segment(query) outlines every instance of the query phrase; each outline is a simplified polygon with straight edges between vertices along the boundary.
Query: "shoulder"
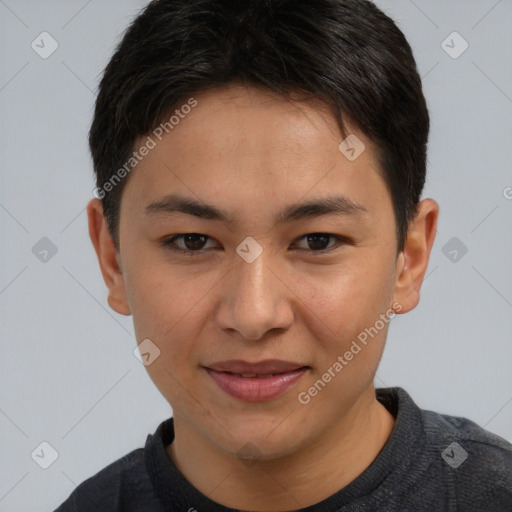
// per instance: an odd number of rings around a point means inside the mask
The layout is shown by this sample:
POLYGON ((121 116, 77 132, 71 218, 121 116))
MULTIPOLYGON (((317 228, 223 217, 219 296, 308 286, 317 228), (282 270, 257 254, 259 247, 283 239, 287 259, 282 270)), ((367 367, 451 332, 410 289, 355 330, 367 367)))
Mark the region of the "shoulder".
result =
POLYGON ((479 505, 484 510, 496 510, 486 507, 499 505, 508 506, 512 511, 512 444, 503 438, 485 429, 467 418, 439 413, 427 410, 421 410, 423 424, 427 437, 427 446, 437 460, 443 476, 450 484, 460 500, 471 502, 475 510, 480 510, 479 505))
POLYGON ((152 484, 145 467, 144 454, 144 448, 138 448, 113 462, 78 485, 65 502, 60 505, 55 512, 84 512, 101 510, 107 512, 124 510, 141 510, 138 505, 144 501, 147 506, 144 510, 152 511, 161 509, 156 508, 156 499, 153 495, 152 484), (154 500, 155 507, 149 508, 154 500))
POLYGON ((428 410, 422 410, 422 417, 425 431, 429 440, 437 447, 447 446, 453 442, 460 443, 461 447, 468 447, 468 459, 470 454, 479 458, 481 463, 486 463, 497 468, 512 469, 512 444, 505 439, 487 430, 468 418, 443 414, 428 410))

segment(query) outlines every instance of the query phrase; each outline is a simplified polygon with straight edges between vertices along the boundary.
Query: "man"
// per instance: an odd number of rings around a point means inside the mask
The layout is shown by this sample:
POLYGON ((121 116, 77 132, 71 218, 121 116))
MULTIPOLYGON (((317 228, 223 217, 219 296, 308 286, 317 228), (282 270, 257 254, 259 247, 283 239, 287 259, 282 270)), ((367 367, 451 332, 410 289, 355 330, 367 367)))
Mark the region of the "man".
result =
POLYGON ((436 201, 420 198, 425 180, 429 117, 411 48, 394 22, 367 0, 230 0, 155 0, 133 21, 108 65, 101 82, 89 139, 96 176, 96 197, 88 205, 89 231, 108 290, 108 303, 118 314, 133 315, 137 343, 151 379, 172 407, 173 417, 163 422, 145 444, 82 483, 57 510, 146 511, 182 510, 323 511, 512 511, 512 445, 469 420, 420 410, 403 388, 375 389, 373 383, 392 318, 415 308, 435 237, 439 209, 436 201))

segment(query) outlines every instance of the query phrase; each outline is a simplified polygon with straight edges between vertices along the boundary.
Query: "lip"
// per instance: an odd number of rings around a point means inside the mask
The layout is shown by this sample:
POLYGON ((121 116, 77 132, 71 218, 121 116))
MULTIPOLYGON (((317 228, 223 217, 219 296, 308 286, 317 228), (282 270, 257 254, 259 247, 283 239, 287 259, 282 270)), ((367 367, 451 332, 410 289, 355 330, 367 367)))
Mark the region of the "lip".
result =
POLYGON ((228 372, 240 374, 255 374, 260 375, 265 374, 290 372, 299 368, 303 368, 308 365, 288 361, 273 359, 269 359, 258 362, 248 362, 241 360, 233 360, 221 361, 203 366, 218 372, 228 372))
POLYGON ((237 360, 219 362, 203 367, 208 374, 221 390, 233 397, 240 400, 252 402, 268 401, 278 397, 299 381, 302 376, 310 367, 297 363, 279 360, 267 360, 255 363, 237 360), (251 376, 244 378, 242 374, 251 376))

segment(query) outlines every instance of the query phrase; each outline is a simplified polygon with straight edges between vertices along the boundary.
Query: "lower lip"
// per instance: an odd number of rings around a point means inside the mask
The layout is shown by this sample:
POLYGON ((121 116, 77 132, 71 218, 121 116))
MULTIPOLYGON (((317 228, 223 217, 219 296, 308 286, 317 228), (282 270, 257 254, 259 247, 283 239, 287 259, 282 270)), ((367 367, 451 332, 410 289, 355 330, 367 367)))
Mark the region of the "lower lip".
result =
POLYGON ((241 400, 255 402, 271 400, 281 395, 297 382, 302 376, 306 372, 307 368, 302 368, 292 371, 264 378, 256 377, 242 377, 238 375, 222 372, 215 371, 209 368, 205 368, 208 374, 220 388, 224 392, 233 397, 241 400))

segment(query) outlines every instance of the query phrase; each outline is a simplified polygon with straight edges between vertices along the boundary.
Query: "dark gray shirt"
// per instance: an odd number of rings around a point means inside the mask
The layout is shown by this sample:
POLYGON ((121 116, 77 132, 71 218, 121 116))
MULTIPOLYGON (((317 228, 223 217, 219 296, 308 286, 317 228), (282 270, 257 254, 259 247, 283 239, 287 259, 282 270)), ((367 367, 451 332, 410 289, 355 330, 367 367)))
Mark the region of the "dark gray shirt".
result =
MULTIPOLYGON (((467 419, 420 409, 405 390, 399 387, 377 389, 377 398, 397 419, 390 438, 371 465, 351 483, 323 501, 301 510, 312 512, 330 511, 351 512, 512 512, 512 444, 467 419)), ((56 512, 103 512, 126 511, 134 512, 207 511, 226 512, 235 510, 217 504, 202 494, 189 483, 174 465, 164 448, 174 440, 173 418, 161 423, 153 435, 148 435, 144 448, 136 449, 103 469, 77 487, 56 512)))

